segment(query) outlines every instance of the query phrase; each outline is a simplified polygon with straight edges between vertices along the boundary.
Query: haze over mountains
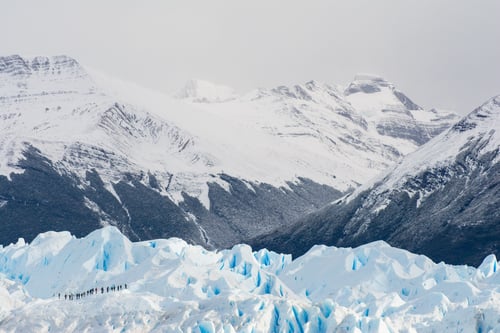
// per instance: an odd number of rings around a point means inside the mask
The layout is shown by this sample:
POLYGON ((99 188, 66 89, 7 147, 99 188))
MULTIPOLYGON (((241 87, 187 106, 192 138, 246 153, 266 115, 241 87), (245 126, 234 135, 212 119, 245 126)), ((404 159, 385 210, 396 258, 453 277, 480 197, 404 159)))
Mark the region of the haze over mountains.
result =
POLYGON ((0 243, 7 244, 21 237, 31 240, 40 232, 51 230, 69 230, 80 237, 104 225, 115 225, 133 240, 175 236, 208 247, 227 247, 290 224, 306 213, 314 211, 367 181, 454 123, 458 117, 450 112, 422 109, 392 84, 377 76, 359 75, 346 89, 313 81, 291 87, 282 86, 271 89, 260 89, 238 96, 228 88, 201 81, 192 81, 173 97, 114 80, 80 66, 76 60, 66 56, 25 58, 18 56, 0 57, 0 101, 1 105, 0 164, 0 243))

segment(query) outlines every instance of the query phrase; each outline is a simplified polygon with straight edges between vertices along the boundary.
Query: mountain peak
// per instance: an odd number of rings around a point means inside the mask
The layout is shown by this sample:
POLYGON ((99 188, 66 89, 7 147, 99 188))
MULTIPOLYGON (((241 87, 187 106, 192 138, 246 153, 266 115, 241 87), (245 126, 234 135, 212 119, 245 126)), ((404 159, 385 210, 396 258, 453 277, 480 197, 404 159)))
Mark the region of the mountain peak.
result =
POLYGON ((212 103, 223 102, 237 98, 233 88, 223 85, 216 84, 208 81, 197 79, 193 79, 189 80, 181 90, 175 94, 175 98, 191 100, 192 102, 203 103, 212 103))
POLYGON ((14 75, 12 76, 26 74, 29 72, 29 67, 25 60, 18 55, 12 55, 10 56, 4 56, 0 57, 0 73, 4 73, 14 75))
MULTIPOLYGON (((383 93, 387 100, 387 104, 398 104, 407 110, 418 111, 423 109, 411 100, 403 93, 395 88, 393 84, 380 76, 372 74, 357 74, 345 90, 344 93, 346 97, 360 93, 367 95, 372 95, 378 93, 383 93)), ((372 104, 370 101, 368 104, 372 104)))
POLYGON ((452 127, 452 130, 460 132, 463 132, 471 130, 481 125, 488 127, 498 128, 500 120, 500 95, 492 98, 466 116, 452 127))
POLYGON ((382 82, 387 82, 387 80, 380 76, 376 74, 364 73, 357 73, 354 78, 354 81, 363 81, 382 82))
POLYGON ((280 85, 270 89, 258 89, 255 93, 257 98, 271 96, 290 100, 313 101, 318 102, 326 97, 328 101, 327 103, 332 103, 331 98, 336 99, 337 101, 341 99, 342 94, 337 87, 321 82, 314 80, 310 80, 302 84, 286 85, 280 85))
POLYGON ((35 56, 29 57, 16 55, 0 56, 0 95, 6 98, 15 98, 19 95, 25 96, 26 91, 30 91, 29 96, 24 98, 36 99, 37 94, 43 94, 82 91, 87 93, 94 90, 95 84, 85 69, 74 59, 66 55, 48 56, 35 56))
POLYGON ((14 55, 0 57, 0 73, 9 74, 12 76, 22 76, 34 74, 38 72, 50 72, 53 74, 60 74, 61 71, 76 70, 81 71, 82 69, 79 63, 74 59, 66 55, 50 56, 20 57, 22 56, 16 54, 14 55))
POLYGON ((371 74, 356 74, 354 79, 349 85, 345 91, 346 96, 360 92, 368 94, 380 92, 382 87, 389 87, 393 88, 393 85, 383 78, 379 76, 371 74))
POLYGON ((486 121, 500 118, 500 95, 497 95, 486 102, 472 112, 466 117, 476 119, 479 121, 486 121))

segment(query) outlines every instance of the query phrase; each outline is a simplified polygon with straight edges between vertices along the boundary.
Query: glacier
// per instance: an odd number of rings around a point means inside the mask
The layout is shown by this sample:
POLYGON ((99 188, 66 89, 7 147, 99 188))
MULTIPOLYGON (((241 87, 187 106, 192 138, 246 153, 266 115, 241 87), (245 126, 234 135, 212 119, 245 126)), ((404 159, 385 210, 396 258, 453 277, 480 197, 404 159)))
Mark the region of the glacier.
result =
POLYGON ((340 248, 317 245, 299 258, 266 250, 253 251, 248 245, 241 244, 227 250, 211 251, 176 238, 131 242, 117 228, 110 226, 95 231, 82 238, 76 238, 68 232, 47 232, 39 235, 29 244, 22 239, 0 249, 0 331, 75 332, 306 332, 500 332, 500 278, 497 258, 493 255, 488 256, 478 268, 434 263, 429 258, 390 246, 381 240, 355 248, 340 248), (111 293, 99 293, 72 301, 60 299, 58 295, 81 292, 87 289, 126 284, 129 288, 111 293))

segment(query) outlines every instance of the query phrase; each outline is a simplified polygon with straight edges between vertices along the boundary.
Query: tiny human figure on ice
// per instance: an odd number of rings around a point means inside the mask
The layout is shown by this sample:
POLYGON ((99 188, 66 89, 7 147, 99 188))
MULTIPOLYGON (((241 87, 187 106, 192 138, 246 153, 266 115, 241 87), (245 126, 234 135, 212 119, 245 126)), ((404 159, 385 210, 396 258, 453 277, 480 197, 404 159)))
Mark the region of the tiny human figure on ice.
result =
MULTIPOLYGON (((64 299, 67 300, 74 300, 74 299, 78 300, 95 294, 98 295, 99 293, 99 287, 95 287, 88 290, 78 293, 64 293, 64 299)), ((127 283, 122 284, 124 285, 118 285, 112 284, 114 285, 104 287, 100 287, 100 290, 101 294, 113 292, 118 291, 120 291, 124 289, 128 289, 128 287, 127 283)), ((57 296, 60 301, 62 296, 62 294, 58 292, 57 296)), ((55 294, 52 295, 55 297, 55 294)))

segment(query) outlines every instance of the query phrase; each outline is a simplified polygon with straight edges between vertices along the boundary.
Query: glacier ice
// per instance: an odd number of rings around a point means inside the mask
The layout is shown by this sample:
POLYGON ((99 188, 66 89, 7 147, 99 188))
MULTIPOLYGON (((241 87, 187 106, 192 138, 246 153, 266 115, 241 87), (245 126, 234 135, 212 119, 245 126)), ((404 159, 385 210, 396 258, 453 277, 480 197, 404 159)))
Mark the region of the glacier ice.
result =
POLYGON ((0 331, 109 331, 138 332, 146 331, 173 332, 417 332, 427 331, 446 332, 493 331, 500 332, 500 307, 498 263, 494 256, 487 257, 479 268, 436 264, 426 257, 395 248, 382 241, 367 244, 354 249, 316 246, 304 255, 293 260, 290 255, 276 253, 263 249, 255 253, 248 245, 238 245, 224 251, 210 251, 175 238, 132 243, 114 227, 109 226, 93 232, 80 240, 65 232, 46 232, 28 244, 22 241, 0 249, 0 331), (128 283, 128 289, 112 293, 98 294, 71 301, 59 300, 57 295, 128 283))

